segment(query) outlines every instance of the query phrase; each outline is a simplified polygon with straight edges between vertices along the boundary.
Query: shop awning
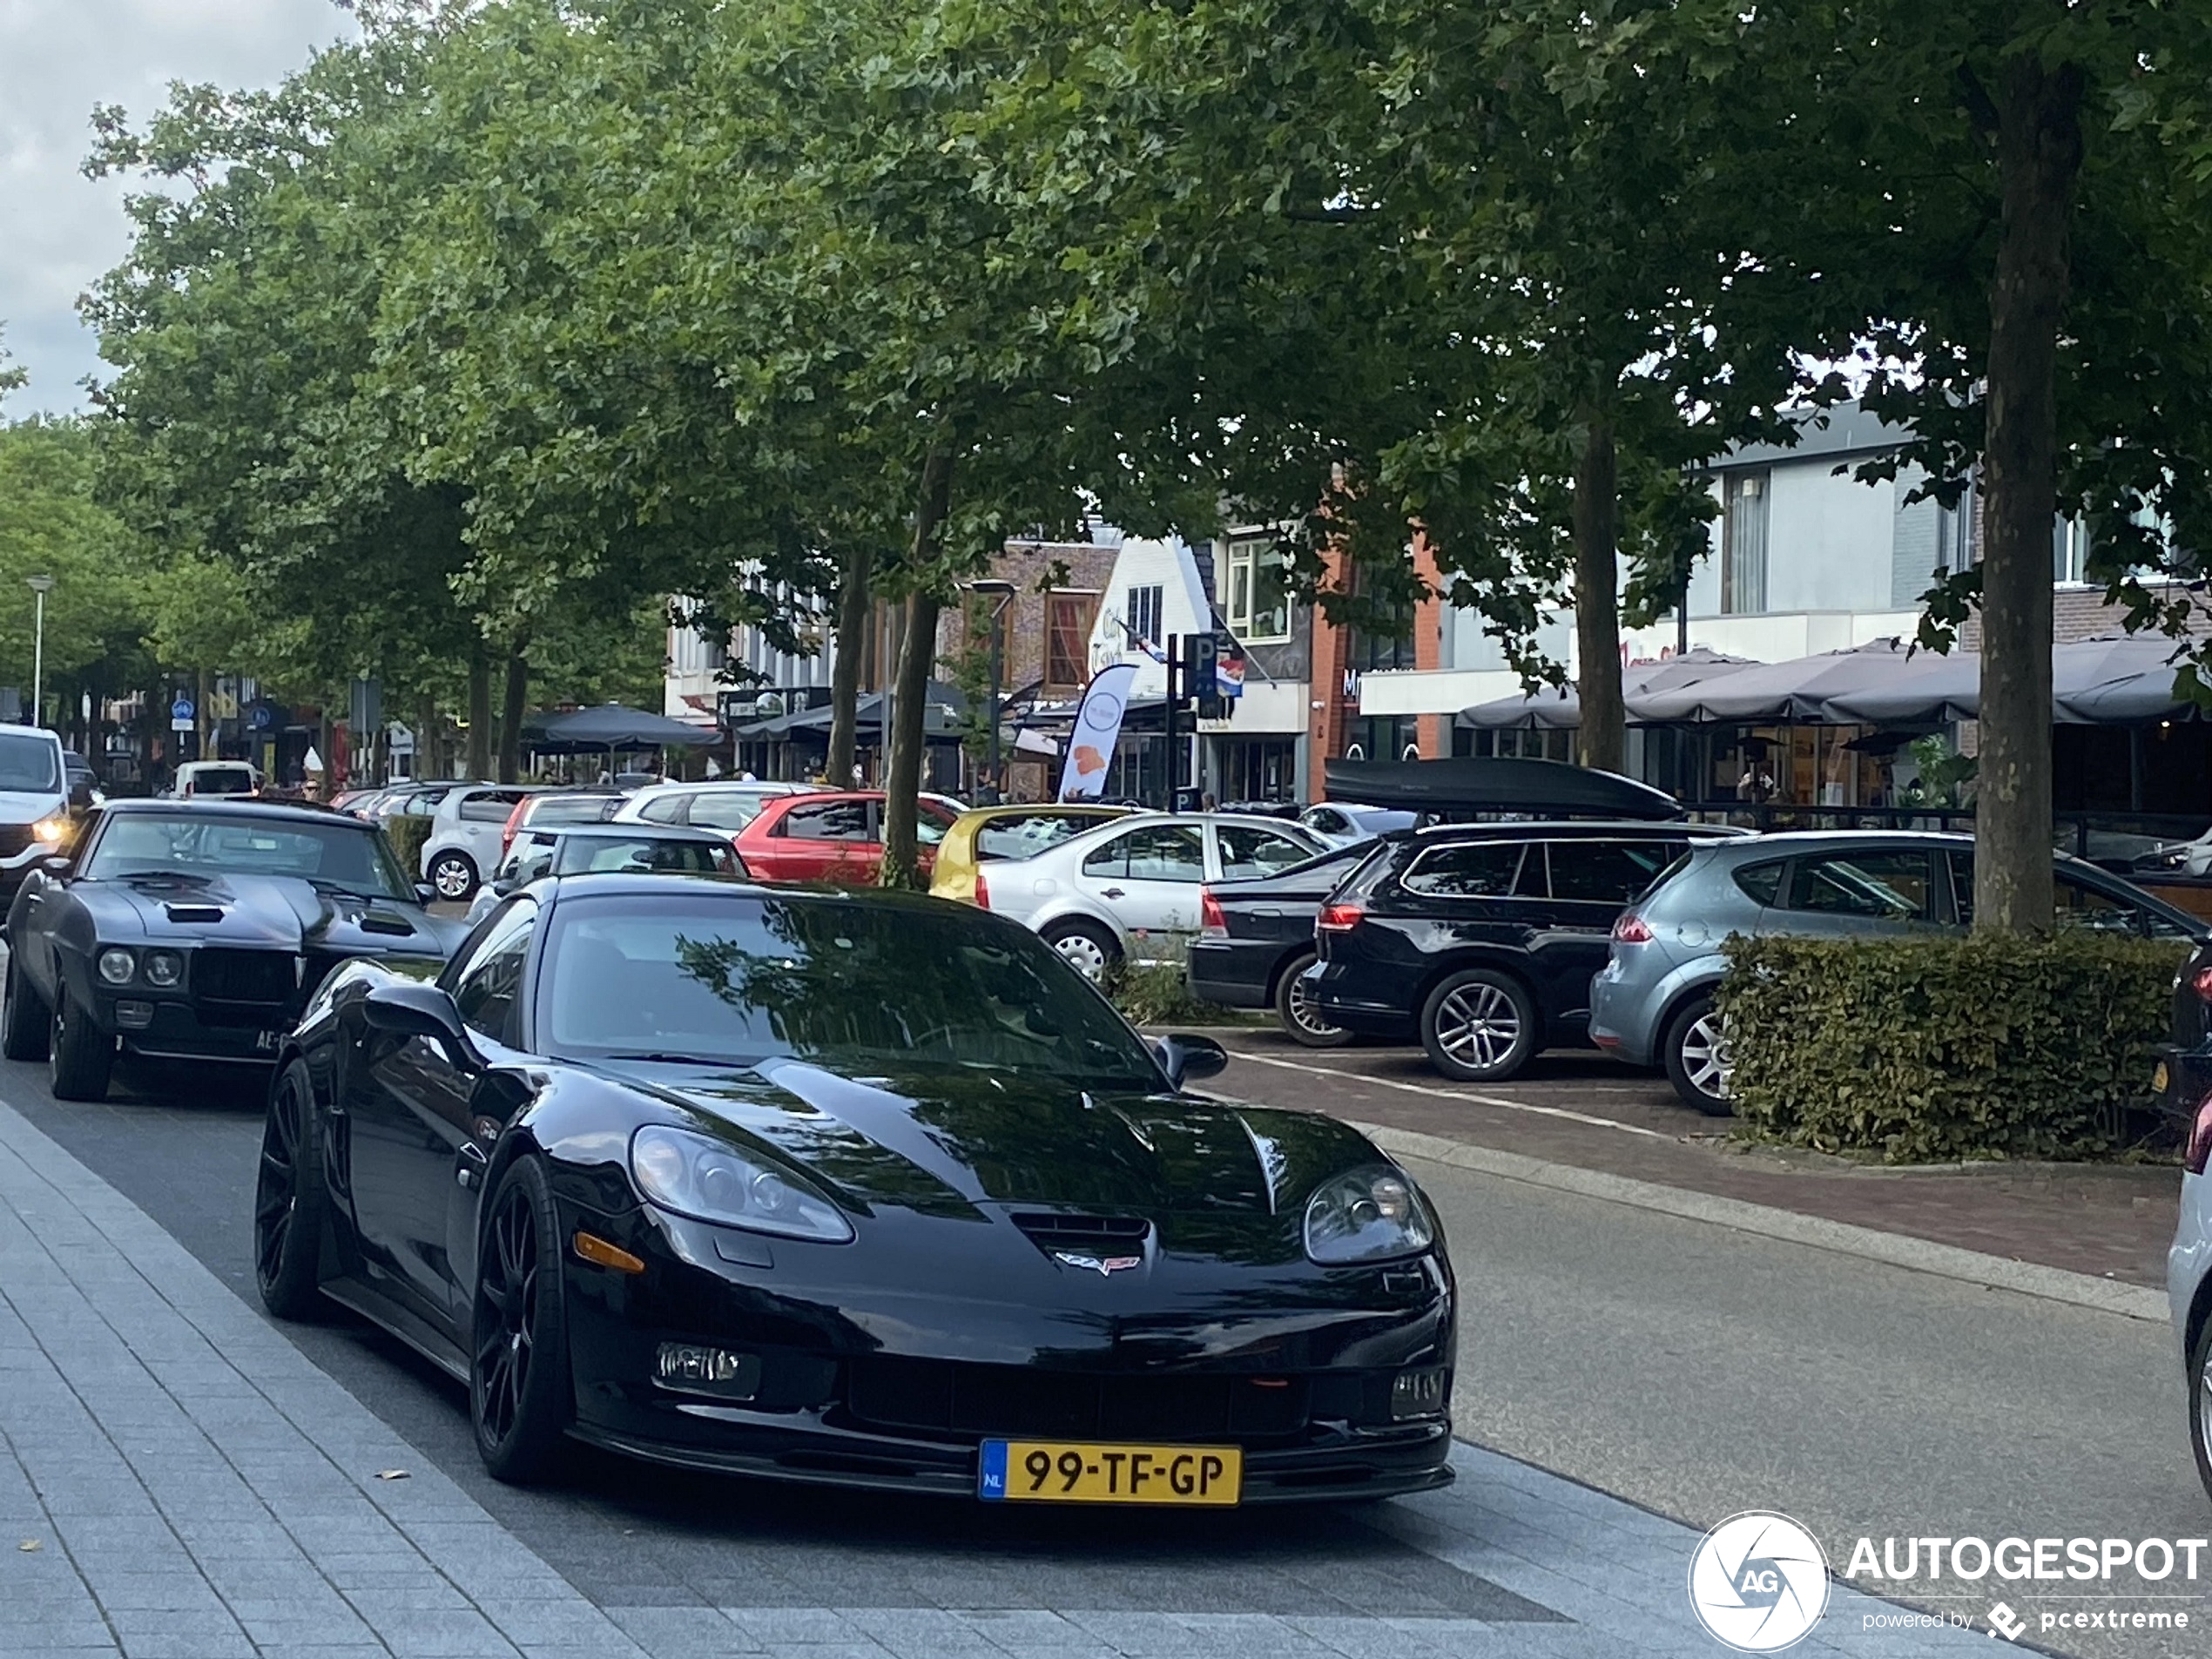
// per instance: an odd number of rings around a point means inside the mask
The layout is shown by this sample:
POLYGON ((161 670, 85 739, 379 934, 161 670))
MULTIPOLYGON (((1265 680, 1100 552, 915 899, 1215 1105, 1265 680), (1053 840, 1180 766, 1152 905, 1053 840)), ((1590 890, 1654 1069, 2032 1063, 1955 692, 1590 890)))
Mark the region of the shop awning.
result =
POLYGON ((712 745, 719 737, 711 727, 694 725, 661 715, 615 704, 550 715, 525 725, 524 745, 539 752, 573 752, 712 745))
MULTIPOLYGON (((1581 724, 1578 690, 1571 685, 1561 687, 1546 687, 1532 694, 1498 699, 1461 710, 1454 723, 1462 728, 1573 730, 1581 724)), ((1699 647, 1685 653, 1652 663, 1629 664, 1622 670, 1623 691, 1635 720, 1636 699, 1648 693, 1682 689, 1759 664, 1699 647)))
MULTIPOLYGON (((2175 641, 2159 635, 2116 635, 2059 644, 2053 651, 2054 723, 2058 724, 2120 724, 2168 718, 2180 703, 2173 695, 2175 641)), ((1830 719, 1871 724, 1942 724, 1979 718, 1980 659, 1978 652, 1956 651, 1944 657, 1921 651, 1892 682, 1831 697, 1830 719)))
POLYGON ((1894 683, 1909 661, 1905 644, 1892 637, 1846 650, 1774 664, 1754 665, 1676 688, 1644 693, 1630 700, 1629 718, 1645 724, 1674 722, 1824 721, 1837 718, 1830 712, 1831 700, 1894 683))
POLYGON ((1505 813, 1551 816, 1588 816, 1658 821, 1680 816, 1680 804, 1662 791, 1618 774, 1532 758, 1466 757, 1407 762, 1327 760, 1324 765, 1329 800, 1412 811, 1505 813))

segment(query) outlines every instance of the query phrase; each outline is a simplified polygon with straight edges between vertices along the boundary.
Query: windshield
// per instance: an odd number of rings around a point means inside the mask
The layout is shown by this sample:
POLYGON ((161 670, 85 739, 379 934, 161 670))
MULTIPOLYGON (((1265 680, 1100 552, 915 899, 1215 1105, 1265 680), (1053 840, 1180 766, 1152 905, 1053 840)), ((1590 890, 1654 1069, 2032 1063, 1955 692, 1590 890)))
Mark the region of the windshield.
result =
POLYGON ((233 767, 209 766, 185 772, 184 786, 187 792, 196 795, 249 794, 254 791, 253 772, 245 766, 233 767))
POLYGON ((554 862, 560 874, 610 872, 736 876, 739 870, 733 848, 725 841, 660 837, 645 829, 634 835, 570 835, 561 837, 554 862))
POLYGON ((1094 828, 1118 814, 1070 813, 1058 808, 1045 808, 1031 813, 995 814, 979 826, 974 837, 975 857, 984 860, 1020 860, 1032 857, 1080 833, 1094 828))
POLYGON ((57 749, 50 738, 28 733, 0 732, 0 791, 50 793, 60 791, 57 749))
POLYGON ((1068 965, 1026 929, 956 909, 882 908, 834 898, 705 897, 707 888, 665 898, 630 895, 572 899, 556 908, 541 995, 548 1051, 581 1058, 670 1058, 745 1066, 783 1057, 851 1074, 924 1065, 1107 1089, 1152 1091, 1163 1085, 1157 1065, 1136 1035, 1068 965))
POLYGON ((95 880, 158 873, 203 878, 234 873, 302 878, 333 890, 369 897, 413 900, 414 894, 377 833, 355 821, 340 819, 313 824, 180 811, 115 814, 104 824, 87 854, 82 873, 95 880))

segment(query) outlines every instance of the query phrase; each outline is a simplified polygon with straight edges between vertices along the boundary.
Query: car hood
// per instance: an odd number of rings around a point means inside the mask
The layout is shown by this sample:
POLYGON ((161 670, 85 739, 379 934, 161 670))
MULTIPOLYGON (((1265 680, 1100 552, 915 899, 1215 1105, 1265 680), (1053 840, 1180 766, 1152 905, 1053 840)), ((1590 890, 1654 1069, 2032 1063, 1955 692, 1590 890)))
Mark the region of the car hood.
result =
POLYGON ((61 810, 66 799, 59 789, 40 792, 0 791, 0 824, 14 826, 32 824, 61 810))
POLYGON ((102 940, 141 937, 149 941, 358 952, 446 954, 453 929, 412 903, 323 892, 301 878, 231 873, 206 877, 151 874, 72 882, 70 891, 95 918, 102 940))
POLYGON ((853 1198, 927 1210, 971 1211, 979 1204, 1037 1204, 1158 1213, 1271 1216, 1302 1207, 1312 1187, 1332 1172, 1380 1157, 1358 1132, 1327 1117, 1160 1094, 1087 1090, 1075 1085, 952 1067, 912 1067, 894 1074, 844 1075, 802 1062, 781 1059, 744 1071, 686 1071, 658 1064, 619 1067, 632 1080, 770 1145, 853 1198))

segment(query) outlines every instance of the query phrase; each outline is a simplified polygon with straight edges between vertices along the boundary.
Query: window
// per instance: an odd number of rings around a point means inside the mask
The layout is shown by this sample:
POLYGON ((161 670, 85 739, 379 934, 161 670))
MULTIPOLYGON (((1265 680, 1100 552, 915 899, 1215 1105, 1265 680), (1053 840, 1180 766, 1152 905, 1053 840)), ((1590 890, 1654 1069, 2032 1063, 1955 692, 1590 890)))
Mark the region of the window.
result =
POLYGON ((475 946, 456 965, 452 993, 463 1021, 470 1029, 495 1042, 512 1046, 519 1040, 515 1026, 523 968, 538 909, 535 902, 523 900, 501 913, 475 946))
POLYGON ((1723 487, 1721 611, 1724 614, 1758 614, 1766 610, 1770 474, 1763 469, 1725 474, 1723 487))
POLYGON ((728 875, 735 873, 735 860, 728 846, 711 842, 662 840, 647 833, 636 837, 572 837, 563 856, 563 873, 615 872, 728 875))
POLYGON ((2053 523, 2053 578, 2055 584, 2078 584, 2087 583, 2091 545, 2088 523, 2085 519, 2058 517, 2053 523))
POLYGON ((697 826, 729 830, 741 829, 759 814, 763 804, 759 797, 739 794, 702 795, 693 799, 687 822, 697 826))
POLYGON ((1334 807, 1317 806, 1309 809, 1302 815, 1301 821, 1309 828, 1325 836, 1350 833, 1352 827, 1349 819, 1334 807))
POLYGON ((1231 542, 1228 552, 1228 621, 1231 631, 1245 643, 1281 642, 1291 638, 1291 605, 1288 554, 1272 537, 1231 542))
POLYGON ((1076 814, 1055 808, 1044 808, 1033 814, 1001 814, 987 819, 977 828, 974 838, 974 856, 980 860, 1019 860, 1034 856, 1075 835, 1099 826, 1100 817, 1076 814))
POLYGON ((2060 874, 2054 883, 2054 923, 2059 931, 2090 931, 2139 935, 2142 933, 2141 907, 2123 898, 2060 874))
POLYGON ((1155 644, 1163 644, 1162 621, 1163 587, 1158 583, 1147 586, 1132 586, 1127 590, 1124 613, 1125 626, 1139 639, 1155 644))
POLYGON ((688 798, 682 795, 669 795, 650 801, 640 808, 637 816, 642 820, 658 823, 671 824, 678 821, 688 798))
POLYGON ((1054 593, 1047 597, 1047 630, 1044 680, 1049 690, 1071 691, 1081 687, 1089 678, 1089 639, 1096 612, 1097 597, 1085 594, 1054 593))
POLYGON ((1453 898, 1502 897, 1512 894, 1525 846, 1519 842, 1477 842, 1429 849, 1422 852, 1399 883, 1408 892, 1453 898))
POLYGON ((1578 840, 1548 843, 1551 897, 1559 900, 1599 902, 1614 906, 1627 906, 1643 894, 1668 865, 1676 848, 1671 844, 1659 841, 1646 842, 1578 840))
POLYGON ((1927 852, 1900 849, 1806 860, 1800 866, 1791 909, 1891 921, 1932 921, 1932 865, 1927 852))
POLYGON ((803 840, 866 842, 870 840, 867 802, 860 801, 839 801, 797 807, 790 811, 777 827, 776 833, 803 840))
POLYGON ((1197 831, 1179 826, 1157 826, 1135 830, 1117 837, 1089 853, 1083 861, 1084 875, 1101 878, 1200 883, 1204 876, 1203 846, 1197 831))
MULTIPOLYGON (((1786 861, 1777 860, 1752 866, 1735 871, 1732 878, 1738 888, 1763 907, 1778 905, 1782 877, 1786 868, 1786 861)), ((1688 862, 1686 854, 1677 864, 1688 862)))
POLYGON ((505 824, 514 806, 523 796, 520 791, 484 791, 465 796, 459 804, 456 816, 462 821, 505 824))
POLYGON ((1247 826, 1222 826, 1217 832, 1223 877, 1263 876, 1303 862, 1313 855, 1303 846, 1282 834, 1247 826))

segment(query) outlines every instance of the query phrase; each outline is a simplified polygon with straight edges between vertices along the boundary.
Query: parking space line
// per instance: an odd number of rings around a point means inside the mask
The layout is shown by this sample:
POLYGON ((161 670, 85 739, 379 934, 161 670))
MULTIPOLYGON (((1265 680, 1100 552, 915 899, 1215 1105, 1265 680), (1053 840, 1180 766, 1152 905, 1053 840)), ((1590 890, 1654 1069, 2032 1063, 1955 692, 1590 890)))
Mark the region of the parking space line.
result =
POLYGON ((1231 1055, 1239 1060, 1352 1082, 1367 1083, 1424 1096, 1486 1105, 1508 1110, 1567 1120, 1656 1139, 1670 1140, 1673 1136, 1642 1127, 1571 1109, 1541 1105, 1298 1062, 1231 1048, 1231 1055))

